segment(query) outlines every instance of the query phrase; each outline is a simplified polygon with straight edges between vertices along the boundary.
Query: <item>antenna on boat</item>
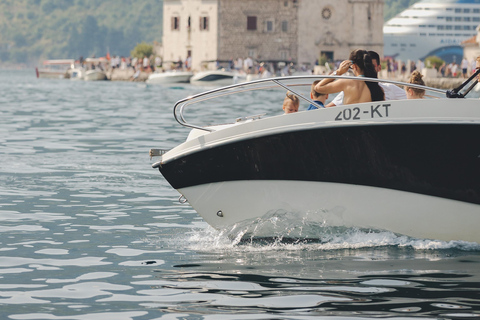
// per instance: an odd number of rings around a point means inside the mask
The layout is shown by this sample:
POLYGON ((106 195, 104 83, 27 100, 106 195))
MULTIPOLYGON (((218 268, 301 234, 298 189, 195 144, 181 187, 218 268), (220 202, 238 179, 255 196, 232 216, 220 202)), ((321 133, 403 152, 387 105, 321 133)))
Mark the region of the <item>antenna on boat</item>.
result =
POLYGON ((480 74, 480 69, 477 68, 475 73, 473 73, 471 77, 464 82, 458 87, 452 90, 448 90, 445 95, 449 98, 463 98, 475 87, 479 80, 475 80, 467 90, 463 93, 459 93, 459 91, 463 89, 466 85, 480 74))

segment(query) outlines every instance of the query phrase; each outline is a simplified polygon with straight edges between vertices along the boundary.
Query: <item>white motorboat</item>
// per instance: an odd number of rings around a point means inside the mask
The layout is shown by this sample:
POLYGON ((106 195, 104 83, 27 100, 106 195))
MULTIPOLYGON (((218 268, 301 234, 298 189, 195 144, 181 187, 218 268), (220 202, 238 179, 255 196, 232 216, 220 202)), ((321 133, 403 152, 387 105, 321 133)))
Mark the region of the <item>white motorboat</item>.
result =
POLYGON ((83 80, 84 78, 85 73, 85 69, 81 66, 76 66, 74 67, 68 71, 70 80, 83 80))
POLYGON ((193 75, 193 72, 187 71, 171 70, 173 71, 160 72, 156 72, 149 75, 145 83, 154 84, 166 84, 185 83, 189 83, 190 79, 193 75))
POLYGON ((108 62, 109 61, 104 58, 86 58, 85 61, 86 71, 84 72, 83 79, 86 81, 100 81, 107 80, 107 78, 106 71, 108 62))
MULTIPOLYGON (((223 108, 232 104, 234 94, 252 94, 253 90, 267 89, 269 100, 273 97, 272 87, 278 86, 295 93, 303 100, 309 102, 308 89, 314 80, 330 76, 301 76, 265 79, 217 89, 183 99, 174 106, 174 116, 180 124, 192 129, 185 142, 170 150, 152 149, 149 155, 162 157, 151 166, 158 168, 163 176, 204 219, 211 226, 225 231, 240 227, 257 236, 275 236, 274 234, 254 233, 250 227, 263 219, 273 221, 281 215, 290 214, 301 217, 304 226, 311 220, 330 227, 351 227, 372 230, 386 230, 399 234, 424 239, 480 241, 480 113, 480 100, 463 98, 473 87, 464 90, 467 84, 450 91, 409 84, 409 86, 426 89, 438 98, 410 100, 396 100, 343 106, 268 117, 258 116, 242 118, 230 124, 204 126, 187 122, 184 114, 199 101, 223 108), (221 103, 212 103, 214 98, 219 98, 221 103)), ((399 85, 406 83, 381 80, 399 85)))
POLYGON ((246 81, 246 75, 241 74, 236 72, 221 69, 217 70, 212 70, 199 72, 194 75, 190 78, 190 83, 194 85, 207 86, 218 86, 216 87, 225 86, 241 83, 246 81))

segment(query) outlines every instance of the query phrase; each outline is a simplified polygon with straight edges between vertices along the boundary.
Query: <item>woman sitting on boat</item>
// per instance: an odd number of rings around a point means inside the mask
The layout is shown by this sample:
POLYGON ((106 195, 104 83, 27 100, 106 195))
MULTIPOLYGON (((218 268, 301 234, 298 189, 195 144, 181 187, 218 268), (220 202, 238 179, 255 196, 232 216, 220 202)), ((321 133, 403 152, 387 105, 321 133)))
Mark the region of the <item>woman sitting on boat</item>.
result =
MULTIPOLYGON (((385 100, 385 95, 383 90, 377 82, 361 81, 350 79, 339 79, 327 78, 321 80, 315 87, 316 92, 324 94, 330 94, 344 91, 345 94, 343 104, 349 104, 377 101, 381 101, 385 100)), ((332 75, 344 75, 351 67, 355 76, 362 77, 377 78, 377 72, 376 72, 372 62, 372 58, 366 50, 357 49, 351 52, 349 59, 342 62, 337 70, 332 75)))
MULTIPOLYGON (((405 89, 407 96, 408 99, 423 99, 425 94, 425 90, 423 89, 416 88, 410 87, 406 87, 405 89)), ((414 70, 416 71, 413 71, 408 82, 409 83, 425 86, 425 84, 423 80, 423 76, 418 70, 414 70)))

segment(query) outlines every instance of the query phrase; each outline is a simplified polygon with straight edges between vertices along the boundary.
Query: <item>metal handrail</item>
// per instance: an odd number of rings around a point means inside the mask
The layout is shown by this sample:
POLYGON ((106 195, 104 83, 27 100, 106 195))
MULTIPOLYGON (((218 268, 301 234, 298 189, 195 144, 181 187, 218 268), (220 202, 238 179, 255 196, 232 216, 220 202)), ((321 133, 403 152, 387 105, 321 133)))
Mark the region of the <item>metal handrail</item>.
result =
POLYGON ((351 76, 310 75, 294 76, 261 79, 232 85, 214 89, 190 96, 180 100, 174 105, 173 111, 175 120, 181 125, 187 127, 212 132, 216 130, 214 129, 200 126, 188 123, 184 116, 184 110, 189 105, 208 100, 239 93, 263 89, 282 88, 295 94, 301 99, 313 104, 314 101, 292 89, 291 87, 311 85, 315 80, 324 79, 348 79, 360 81, 366 81, 387 83, 414 88, 422 89, 439 93, 446 94, 446 90, 392 80, 351 76), (302 80, 310 80, 301 84, 296 83, 290 84, 285 84, 285 82, 292 81, 299 81, 302 80))

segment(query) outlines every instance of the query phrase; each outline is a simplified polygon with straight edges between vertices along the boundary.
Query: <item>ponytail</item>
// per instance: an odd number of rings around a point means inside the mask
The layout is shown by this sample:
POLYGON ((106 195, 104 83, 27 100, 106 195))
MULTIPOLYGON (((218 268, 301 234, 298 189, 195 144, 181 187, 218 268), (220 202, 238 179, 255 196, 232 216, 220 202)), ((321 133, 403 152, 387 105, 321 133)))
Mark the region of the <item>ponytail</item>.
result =
MULTIPOLYGON (((350 56, 350 60, 352 60, 364 73, 365 77, 372 78, 378 78, 377 73, 373 64, 372 59, 369 53, 365 50, 358 49, 351 52, 350 56)), ((378 82, 364 81, 369 89, 371 96, 371 101, 381 101, 385 100, 385 95, 383 89, 379 86, 378 82)))

